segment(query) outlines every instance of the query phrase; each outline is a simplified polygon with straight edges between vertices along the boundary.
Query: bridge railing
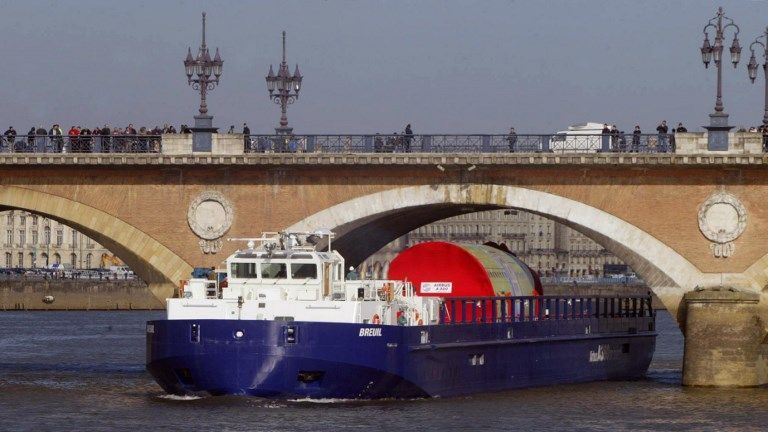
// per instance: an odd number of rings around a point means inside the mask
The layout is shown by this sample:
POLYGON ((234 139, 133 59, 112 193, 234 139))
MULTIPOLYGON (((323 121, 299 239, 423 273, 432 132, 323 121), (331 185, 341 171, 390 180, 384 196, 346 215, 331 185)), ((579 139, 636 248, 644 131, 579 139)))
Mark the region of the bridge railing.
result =
POLYGON ((77 136, 38 134, 26 134, 28 135, 0 136, 0 153, 162 153, 162 140, 160 135, 137 134, 133 135, 81 135, 77 136))
MULTIPOLYGON (((585 135, 551 134, 536 135, 532 134, 507 135, 457 134, 389 135, 373 134, 369 135, 251 135, 243 137, 243 152, 248 153, 282 153, 297 152, 320 153, 504 153, 515 152, 568 153, 632 152, 641 153, 670 153, 675 151, 675 134, 607 134, 585 135)), ((82 135, 78 136, 30 134, 0 137, 0 153, 163 153, 162 136, 145 134, 131 135, 82 135)))
POLYGON ((244 152, 249 153, 274 153, 297 152, 322 153, 497 153, 520 152, 574 153, 623 152, 652 153, 667 153, 674 152, 675 144, 674 134, 607 134, 585 135, 549 134, 537 135, 532 134, 504 135, 451 135, 431 134, 427 135, 381 134, 367 135, 251 135, 244 137, 244 152))

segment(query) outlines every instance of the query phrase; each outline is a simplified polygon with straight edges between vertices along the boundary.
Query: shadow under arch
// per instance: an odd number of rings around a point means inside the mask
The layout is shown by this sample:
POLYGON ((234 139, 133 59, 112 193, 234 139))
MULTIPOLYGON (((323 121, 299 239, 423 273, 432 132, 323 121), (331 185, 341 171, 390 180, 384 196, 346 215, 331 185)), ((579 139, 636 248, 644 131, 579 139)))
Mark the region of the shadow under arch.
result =
POLYGON ((96 241, 120 258, 143 280, 147 283, 152 293, 161 301, 173 296, 176 283, 191 273, 192 267, 169 249, 142 231, 120 219, 96 208, 62 197, 46 193, 13 186, 0 186, 0 211, 11 210, 23 210, 55 220, 77 230, 96 241))
POLYGON ((419 227, 448 217, 480 211, 507 208, 519 209, 546 217, 575 229, 603 246, 632 267, 658 296, 673 315, 677 314, 683 294, 692 289, 704 279, 702 272, 674 250, 643 230, 605 211, 565 197, 515 186, 487 184, 441 184, 397 188, 360 197, 336 205, 306 218, 291 226, 286 230, 309 231, 319 228, 330 228, 337 234, 333 245, 351 265, 356 265, 389 242, 419 227))

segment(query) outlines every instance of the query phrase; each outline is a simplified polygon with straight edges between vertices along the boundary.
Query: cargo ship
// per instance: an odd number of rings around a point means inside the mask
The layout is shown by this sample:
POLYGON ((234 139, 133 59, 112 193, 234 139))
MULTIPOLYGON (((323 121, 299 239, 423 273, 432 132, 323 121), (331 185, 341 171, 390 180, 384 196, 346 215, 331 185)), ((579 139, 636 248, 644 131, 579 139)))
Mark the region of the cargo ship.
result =
POLYGON ((438 242, 421 243, 401 253, 391 263, 386 280, 359 279, 353 269, 345 273, 345 259, 331 248, 332 233, 327 230, 314 233, 266 233, 257 239, 243 239, 248 245, 227 258, 218 274, 199 275, 181 283, 177 297, 167 299, 167 318, 146 323, 146 368, 166 392, 179 395, 219 395, 232 394, 281 399, 358 399, 447 397, 536 386, 604 380, 638 379, 646 373, 655 348, 655 317, 649 297, 568 297, 543 295, 537 275, 513 254, 491 245, 473 245, 438 242))

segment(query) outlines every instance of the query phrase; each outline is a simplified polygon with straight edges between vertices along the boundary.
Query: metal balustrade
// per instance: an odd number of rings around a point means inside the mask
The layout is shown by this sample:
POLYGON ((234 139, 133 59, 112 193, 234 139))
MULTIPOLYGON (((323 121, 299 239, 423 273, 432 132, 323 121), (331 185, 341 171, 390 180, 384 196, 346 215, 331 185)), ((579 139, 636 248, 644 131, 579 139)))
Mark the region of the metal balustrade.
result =
POLYGON ((466 297, 445 298, 440 309, 440 322, 444 324, 518 322, 526 322, 546 320, 564 320, 598 318, 621 318, 652 317, 654 313, 652 307, 652 300, 650 296, 616 296, 612 297, 600 296, 525 296, 515 297, 498 296, 474 298, 466 297))
MULTIPOLYGON (((251 135, 243 136, 243 153, 329 153, 333 154, 354 153, 508 153, 512 152, 569 154, 590 153, 675 153, 675 135, 671 134, 607 134, 585 135, 549 134, 489 135, 455 134, 450 135, 432 134, 427 135, 381 134, 359 135, 251 135)), ((83 135, 75 137, 66 135, 31 135, 21 134, 14 137, 0 136, 0 153, 163 153, 162 135, 83 135)), ((186 135, 191 142, 192 134, 186 135)))
POLYGON ((674 152, 674 134, 624 134, 610 135, 606 134, 590 135, 538 134, 500 135, 442 135, 438 134, 422 135, 393 134, 389 135, 376 134, 368 135, 251 135, 244 137, 245 153, 274 153, 297 152, 320 153, 506 153, 513 152, 530 153, 534 152, 547 153, 588 153, 611 152, 638 153, 667 153, 674 152))

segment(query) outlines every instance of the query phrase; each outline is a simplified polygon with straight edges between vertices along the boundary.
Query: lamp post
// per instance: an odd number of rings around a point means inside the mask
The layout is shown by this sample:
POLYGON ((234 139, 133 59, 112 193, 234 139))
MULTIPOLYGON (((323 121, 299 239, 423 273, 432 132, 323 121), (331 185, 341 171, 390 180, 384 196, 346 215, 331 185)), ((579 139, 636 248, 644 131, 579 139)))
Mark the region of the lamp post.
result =
POLYGON ((288 127, 287 112, 287 105, 294 103, 298 98, 303 76, 299 72, 298 63, 292 77, 290 73, 288 65, 286 61, 286 32, 282 31, 282 62, 280 63, 278 72, 276 75, 271 64, 266 79, 270 99, 276 104, 281 105, 281 111, 280 126, 274 129, 278 135, 288 135, 292 133, 292 128, 288 127))
POLYGON ((719 7, 716 16, 710 20, 703 30, 705 37, 701 49, 702 61, 707 69, 710 61, 714 61, 717 68, 717 93, 714 113, 710 114, 710 125, 704 127, 709 131, 708 138, 708 150, 728 150, 728 131, 734 127, 728 125, 728 115, 724 111, 722 99, 722 55, 724 47, 724 32, 729 28, 733 28, 735 32, 732 44, 730 48, 731 61, 735 69, 740 59, 741 49, 738 41, 739 27, 728 17, 724 15, 722 7, 719 7), (708 30, 714 31, 714 45, 710 44, 708 30))
POLYGON ((208 110, 206 100, 207 93, 215 88, 222 73, 223 62, 217 48, 213 59, 211 59, 205 38, 206 13, 202 12, 202 43, 198 50, 197 58, 193 58, 189 47, 188 53, 184 62, 185 70, 189 85, 200 92, 200 100, 199 115, 194 116, 195 121, 193 130, 193 151, 211 151, 211 134, 216 132, 217 128, 212 127, 212 116, 208 115, 208 110))
POLYGON ((748 74, 752 83, 754 83, 757 76, 757 70, 758 66, 755 55, 754 47, 759 44, 763 49, 763 60, 764 62, 762 66, 764 72, 764 76, 766 81, 765 86, 765 90, 764 113, 762 121, 764 130, 768 128, 768 26, 763 35, 757 37, 750 45, 751 56, 748 65, 748 74), (760 41, 761 38, 765 39, 765 43, 760 41))

